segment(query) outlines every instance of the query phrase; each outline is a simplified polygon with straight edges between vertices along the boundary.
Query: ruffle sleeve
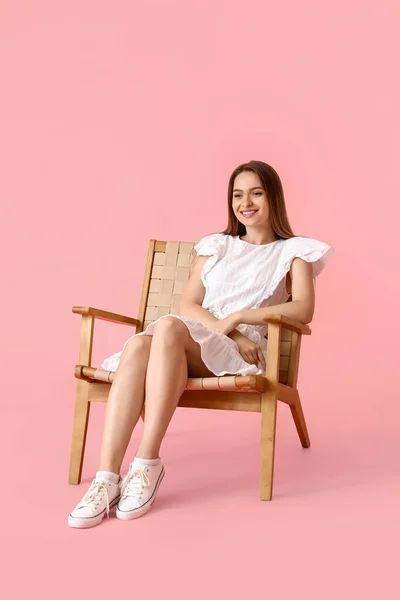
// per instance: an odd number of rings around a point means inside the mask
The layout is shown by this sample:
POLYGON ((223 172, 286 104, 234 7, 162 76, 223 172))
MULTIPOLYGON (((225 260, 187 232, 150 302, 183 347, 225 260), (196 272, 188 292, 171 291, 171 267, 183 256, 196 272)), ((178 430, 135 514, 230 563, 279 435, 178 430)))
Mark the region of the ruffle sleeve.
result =
POLYGON ((194 249, 198 256, 207 256, 211 257, 206 262, 202 270, 201 277, 204 286, 206 287, 206 282, 205 278, 207 274, 218 261, 223 257, 226 246, 226 235, 221 233, 216 233, 214 234, 210 234, 201 238, 194 247, 194 249))
POLYGON ((286 275, 289 271, 294 258, 298 257, 312 264, 312 273, 314 278, 318 276, 330 260, 335 252, 335 248, 322 241, 316 239, 297 236, 286 240, 283 245, 278 261, 277 267, 270 285, 268 296, 272 295, 279 283, 286 275))

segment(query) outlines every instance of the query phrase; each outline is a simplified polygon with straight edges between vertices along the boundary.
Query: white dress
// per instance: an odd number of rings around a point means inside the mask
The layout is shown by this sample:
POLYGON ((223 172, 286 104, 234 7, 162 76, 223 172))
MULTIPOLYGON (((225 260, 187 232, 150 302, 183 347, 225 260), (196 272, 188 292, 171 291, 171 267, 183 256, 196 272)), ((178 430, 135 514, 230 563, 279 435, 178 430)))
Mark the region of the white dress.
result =
MULTIPOLYGON (((210 256, 203 266, 201 278, 206 290, 202 305, 215 316, 221 319, 238 310, 270 306, 285 303, 289 297, 286 288, 286 276, 294 258, 298 257, 312 264, 314 278, 321 272, 335 251, 333 247, 319 240, 303 237, 280 239, 264 245, 257 245, 246 242, 237 236, 216 233, 205 236, 194 247, 198 255, 210 256)), ((256 365, 247 363, 240 355, 237 344, 226 335, 210 329, 197 320, 179 315, 165 315, 147 326, 146 330, 132 336, 126 341, 122 350, 105 359, 101 366, 105 370, 116 371, 123 350, 129 340, 137 335, 152 335, 155 324, 163 318, 173 316, 185 323, 193 339, 200 344, 202 360, 210 371, 219 376, 227 374, 245 375, 254 374, 266 375, 260 364, 256 365)), ((264 337, 267 332, 268 325, 254 325, 240 324, 236 329, 261 346, 264 352, 269 341, 264 337)))

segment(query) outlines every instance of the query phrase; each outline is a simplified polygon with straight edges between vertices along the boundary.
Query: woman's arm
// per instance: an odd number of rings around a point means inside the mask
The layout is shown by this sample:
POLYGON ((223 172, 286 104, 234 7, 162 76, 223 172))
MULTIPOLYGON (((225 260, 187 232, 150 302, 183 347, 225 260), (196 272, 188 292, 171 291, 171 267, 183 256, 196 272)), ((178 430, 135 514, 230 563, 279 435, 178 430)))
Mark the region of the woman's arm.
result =
POLYGON ((292 301, 268 307, 253 309, 246 309, 237 311, 215 324, 214 328, 223 333, 227 334, 235 329, 240 324, 261 325, 265 324, 264 318, 272 314, 281 314, 288 317, 302 322, 306 324, 311 322, 314 313, 315 301, 315 294, 312 275, 312 264, 297 257, 292 262, 290 271, 292 282, 292 301))
MULTIPOLYGON (((190 317, 199 321, 210 329, 214 329, 219 320, 206 309, 201 306, 205 293, 205 289, 201 279, 201 273, 204 265, 209 256, 198 256, 195 260, 189 280, 186 285, 179 305, 179 315, 190 317)), ((227 334, 229 337, 235 341, 244 336, 235 329, 227 334)))
POLYGON ((184 291, 179 304, 179 314, 182 316, 186 316, 198 320, 204 325, 210 328, 219 320, 207 310, 201 306, 205 293, 205 289, 201 279, 202 268, 209 257, 207 256, 200 256, 195 259, 189 279, 185 286, 184 291))
POLYGON ((263 318, 271 314, 281 314, 290 318, 301 321, 306 324, 311 322, 313 317, 315 306, 315 293, 312 275, 312 264, 300 258, 296 257, 292 262, 290 270, 292 285, 292 301, 272 306, 262 308, 239 311, 240 315, 240 319, 239 323, 254 324, 264 324, 263 318))

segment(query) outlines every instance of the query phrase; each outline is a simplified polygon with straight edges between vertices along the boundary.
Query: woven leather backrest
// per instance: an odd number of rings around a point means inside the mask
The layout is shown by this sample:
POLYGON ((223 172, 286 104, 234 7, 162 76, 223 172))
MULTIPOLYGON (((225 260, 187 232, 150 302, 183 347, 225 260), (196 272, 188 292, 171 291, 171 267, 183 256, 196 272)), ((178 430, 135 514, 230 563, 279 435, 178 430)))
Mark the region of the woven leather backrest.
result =
MULTIPOLYGON (((179 304, 185 285, 189 278, 190 266, 194 243, 190 242, 178 242, 174 241, 166 242, 151 240, 149 246, 145 276, 142 293, 142 299, 139 311, 139 318, 145 327, 161 316, 178 312, 179 304)), ((280 381, 284 384, 287 380, 287 375, 292 336, 292 332, 282 328, 281 335, 280 381)))
POLYGON ((154 251, 148 294, 144 319, 144 327, 161 316, 176 312, 178 311, 180 298, 182 296, 185 285, 189 278, 190 263, 190 259, 194 243, 184 242, 164 242, 165 250, 158 241, 154 251))

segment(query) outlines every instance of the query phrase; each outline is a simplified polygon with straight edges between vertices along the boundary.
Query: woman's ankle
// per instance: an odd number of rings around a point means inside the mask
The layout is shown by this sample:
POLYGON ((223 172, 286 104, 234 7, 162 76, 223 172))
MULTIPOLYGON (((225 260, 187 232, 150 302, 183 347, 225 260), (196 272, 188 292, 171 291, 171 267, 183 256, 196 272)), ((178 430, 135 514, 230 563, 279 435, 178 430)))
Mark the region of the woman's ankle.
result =
POLYGON ((119 473, 111 472, 113 471, 103 470, 98 470, 96 473, 96 478, 104 478, 108 480, 115 482, 113 483, 118 483, 120 479, 120 477, 119 473))
POLYGON ((135 455, 136 458, 144 459, 149 460, 154 460, 160 458, 159 456, 159 452, 143 452, 137 451, 135 455))
POLYGON ((98 466, 98 471, 110 472, 119 475, 121 466, 120 464, 110 463, 104 462, 100 462, 98 466))

